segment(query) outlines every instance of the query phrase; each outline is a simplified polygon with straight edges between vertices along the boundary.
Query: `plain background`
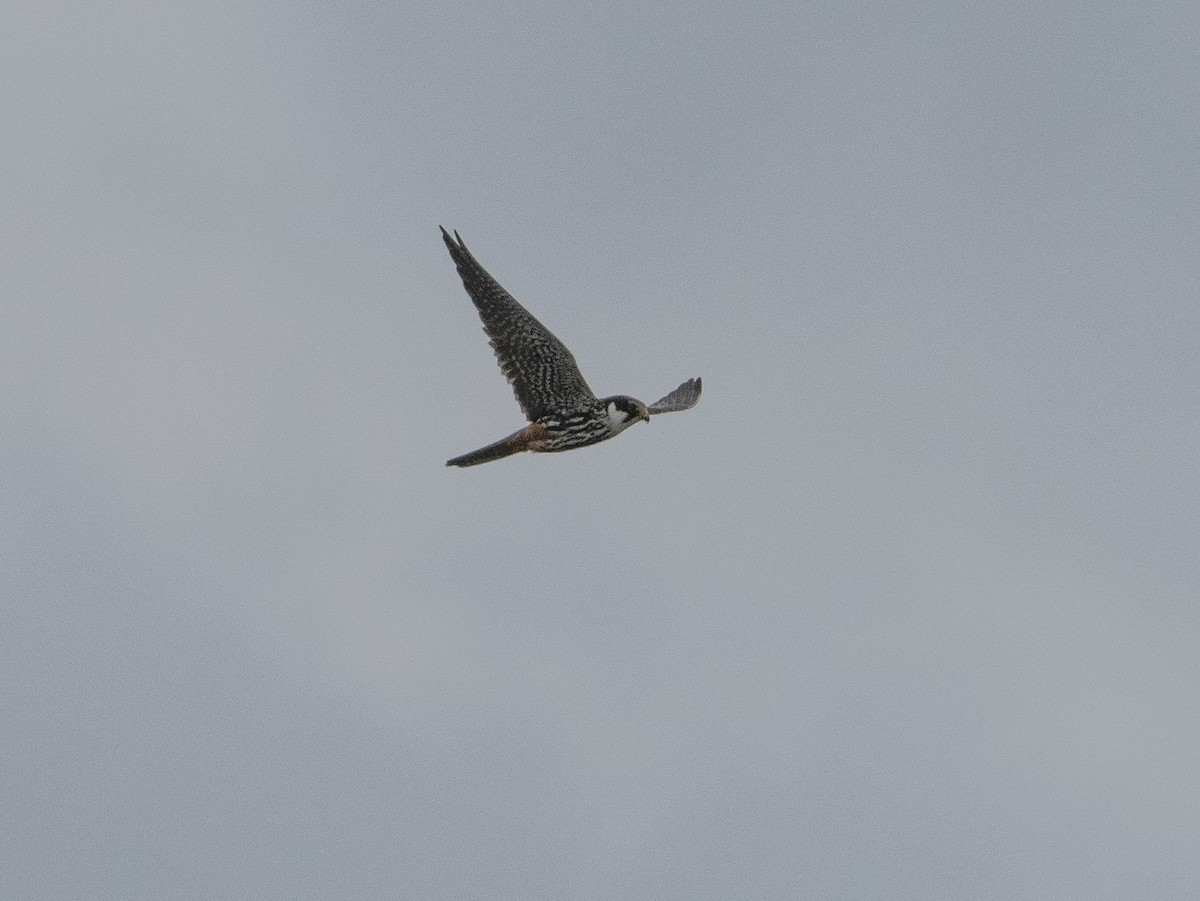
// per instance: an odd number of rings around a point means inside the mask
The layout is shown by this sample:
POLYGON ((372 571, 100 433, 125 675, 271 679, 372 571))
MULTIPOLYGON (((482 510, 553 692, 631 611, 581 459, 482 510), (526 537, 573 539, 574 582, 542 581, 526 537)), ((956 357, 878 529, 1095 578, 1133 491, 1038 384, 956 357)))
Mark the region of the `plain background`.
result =
POLYGON ((1200 893, 1200 363, 1200 13, 1195 3, 555 2, 350 3, 6 3, 0 17, 0 379, 0 871, 5 897, 29 899, 460 898, 1193 899, 1200 893), (443 461, 509 434, 522 423, 436 230, 457 228, 484 265, 572 348, 594 390, 654 400, 691 375, 706 380, 701 404, 585 450, 448 471, 443 461))

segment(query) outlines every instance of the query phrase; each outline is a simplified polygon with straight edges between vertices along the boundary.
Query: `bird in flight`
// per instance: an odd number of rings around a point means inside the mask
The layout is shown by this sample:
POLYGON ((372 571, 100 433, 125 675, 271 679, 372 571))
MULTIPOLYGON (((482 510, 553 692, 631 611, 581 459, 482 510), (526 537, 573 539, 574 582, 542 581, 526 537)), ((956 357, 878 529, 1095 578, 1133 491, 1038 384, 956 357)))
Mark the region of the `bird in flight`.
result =
POLYGON ((570 450, 610 439, 638 421, 648 421, 651 415, 689 409, 697 403, 702 387, 700 378, 689 379, 669 394, 649 406, 624 394, 598 399, 586 383, 569 349, 514 299, 474 258, 456 231, 453 237, 442 228, 442 235, 467 291, 477 308, 503 374, 510 383, 529 424, 513 434, 483 448, 447 461, 448 466, 466 467, 497 460, 522 451, 551 452, 570 450))

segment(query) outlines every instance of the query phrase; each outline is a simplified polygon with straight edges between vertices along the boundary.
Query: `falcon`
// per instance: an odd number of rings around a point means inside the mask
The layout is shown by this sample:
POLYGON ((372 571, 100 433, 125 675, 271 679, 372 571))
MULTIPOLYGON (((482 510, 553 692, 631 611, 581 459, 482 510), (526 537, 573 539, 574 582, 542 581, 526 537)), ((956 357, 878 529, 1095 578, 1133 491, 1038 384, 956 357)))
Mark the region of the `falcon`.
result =
POLYGON ((476 306, 502 372, 511 385, 529 424, 516 432, 488 446, 447 461, 447 466, 467 467, 497 460, 523 451, 556 452, 587 446, 614 437, 630 426, 658 414, 689 409, 697 403, 702 387, 700 378, 690 379, 650 406, 622 394, 598 399, 587 385, 570 350, 518 302, 477 262, 456 231, 452 236, 441 227, 443 238, 467 292, 476 306))

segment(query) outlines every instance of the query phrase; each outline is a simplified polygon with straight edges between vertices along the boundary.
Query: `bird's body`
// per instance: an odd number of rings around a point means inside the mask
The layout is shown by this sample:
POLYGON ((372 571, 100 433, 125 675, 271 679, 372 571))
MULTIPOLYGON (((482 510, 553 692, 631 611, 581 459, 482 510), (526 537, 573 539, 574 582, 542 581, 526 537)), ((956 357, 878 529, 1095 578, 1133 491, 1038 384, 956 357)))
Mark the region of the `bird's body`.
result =
POLYGON ((612 437, 635 423, 650 418, 647 408, 630 398, 611 398, 612 410, 598 401, 589 407, 560 414, 549 414, 532 422, 506 438, 478 450, 450 460, 447 465, 468 466, 491 461, 523 451, 542 452, 559 452, 586 446, 612 437), (629 405, 617 406, 617 400, 632 401, 629 405))
POLYGON ((476 306, 504 376, 508 379, 530 424, 507 437, 478 450, 449 460, 446 465, 465 467, 495 460, 523 451, 556 452, 585 446, 611 438, 635 423, 648 420, 652 414, 691 408, 700 399, 701 379, 691 379, 651 406, 623 395, 598 399, 587 385, 570 351, 495 281, 472 256, 456 232, 453 238, 442 228, 443 237, 468 293, 476 306))

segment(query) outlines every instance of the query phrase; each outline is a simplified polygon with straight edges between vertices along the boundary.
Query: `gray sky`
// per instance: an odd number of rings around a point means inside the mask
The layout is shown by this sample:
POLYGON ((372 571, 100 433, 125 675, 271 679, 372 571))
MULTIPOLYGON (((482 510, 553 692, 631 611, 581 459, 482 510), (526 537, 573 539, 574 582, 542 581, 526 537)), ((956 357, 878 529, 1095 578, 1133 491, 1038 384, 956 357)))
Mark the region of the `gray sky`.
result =
POLYGON ((756 3, 214 4, 8 4, 0 14, 0 183, 4 207, 0 344, 0 683, 0 865, 10 898, 459 898, 1194 899, 1200 891, 1200 303, 1200 11, 1194 3, 756 3), (436 230, 456 227, 486 267, 572 348, 593 389, 654 400, 691 375, 706 379, 702 404, 586 450, 449 471, 443 461, 508 434, 522 422, 436 230))

